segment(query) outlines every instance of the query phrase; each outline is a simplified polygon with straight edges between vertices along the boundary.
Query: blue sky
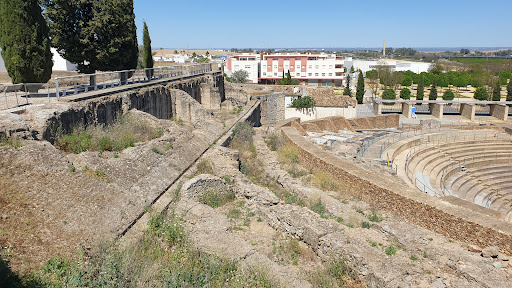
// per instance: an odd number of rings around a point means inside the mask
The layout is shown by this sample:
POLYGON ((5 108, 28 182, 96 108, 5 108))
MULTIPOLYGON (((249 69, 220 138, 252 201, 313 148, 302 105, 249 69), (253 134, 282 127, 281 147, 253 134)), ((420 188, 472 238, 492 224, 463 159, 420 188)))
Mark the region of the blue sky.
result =
MULTIPOLYGON (((508 0, 488 0, 484 1, 466 0, 427 0, 423 1, 409 0, 359 0, 289 1, 229 1, 225 0, 213 1, 202 1, 134 0, 136 19, 140 34, 143 19, 147 20, 154 49, 165 48, 259 48, 278 47, 282 48, 305 47, 381 47, 385 39, 389 47, 512 47, 512 2, 508 0)), ((139 43, 143 39, 139 34, 139 43)))

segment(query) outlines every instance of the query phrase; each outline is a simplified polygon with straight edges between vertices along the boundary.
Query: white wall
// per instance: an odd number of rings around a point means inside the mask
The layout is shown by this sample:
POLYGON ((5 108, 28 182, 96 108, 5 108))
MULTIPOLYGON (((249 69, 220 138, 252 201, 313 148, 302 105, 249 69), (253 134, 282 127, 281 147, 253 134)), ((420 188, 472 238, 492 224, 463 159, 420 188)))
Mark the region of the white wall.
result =
MULTIPOLYGON (((2 58, 0 54, 0 71, 6 71, 6 69, 3 58, 2 58)), ((0 52, 1 54, 1 49, 0 52)))
POLYGON ((77 71, 77 65, 70 62, 66 60, 59 54, 55 48, 51 48, 51 51, 53 55, 53 60, 54 64, 52 70, 55 71, 77 71))
POLYGON ((306 121, 320 119, 328 117, 337 116, 342 116, 348 119, 357 117, 357 112, 355 107, 342 108, 334 107, 316 107, 312 109, 307 109, 299 110, 295 108, 285 108, 285 119, 291 119, 289 118, 299 117, 301 121, 306 121))

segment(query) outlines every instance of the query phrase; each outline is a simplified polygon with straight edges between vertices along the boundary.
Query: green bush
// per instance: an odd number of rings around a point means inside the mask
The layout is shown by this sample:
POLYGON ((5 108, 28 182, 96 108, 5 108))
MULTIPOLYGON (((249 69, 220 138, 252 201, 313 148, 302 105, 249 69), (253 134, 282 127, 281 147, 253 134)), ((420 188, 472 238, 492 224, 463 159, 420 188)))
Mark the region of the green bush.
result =
POLYGON ((395 100, 396 98, 396 92, 392 89, 388 89, 384 91, 382 95, 382 99, 389 100, 395 100))
POLYGON ((362 227, 368 229, 370 229, 370 223, 365 221, 366 222, 362 222, 362 227))
POLYGON ((301 109, 309 109, 314 107, 315 105, 315 101, 312 97, 308 96, 304 96, 306 97, 301 97, 294 100, 293 101, 290 107, 292 108, 301 109))
POLYGON ((235 200, 235 194, 231 189, 217 190, 219 189, 207 188, 199 198, 199 202, 214 208, 220 207, 229 202, 231 202, 235 200))
POLYGON ((442 98, 444 99, 442 100, 450 101, 454 99, 455 97, 454 93, 452 92, 454 91, 448 90, 446 91, 445 91, 442 98))
POLYGON ((411 92, 410 89, 406 88, 403 88, 400 92, 400 98, 405 100, 409 100, 411 96, 411 92))
POLYGON ((481 101, 486 101, 490 98, 489 97, 488 93, 486 89, 482 87, 480 87, 476 89, 474 93, 474 98, 481 101))
POLYGON ((293 164, 298 163, 299 157, 299 150, 296 146, 291 143, 287 143, 287 144, 281 147, 278 151, 278 158, 280 162, 287 164, 293 164))
POLYGON ((396 254, 397 253, 397 249, 393 246, 389 246, 385 249, 385 253, 389 256, 392 256, 396 254))

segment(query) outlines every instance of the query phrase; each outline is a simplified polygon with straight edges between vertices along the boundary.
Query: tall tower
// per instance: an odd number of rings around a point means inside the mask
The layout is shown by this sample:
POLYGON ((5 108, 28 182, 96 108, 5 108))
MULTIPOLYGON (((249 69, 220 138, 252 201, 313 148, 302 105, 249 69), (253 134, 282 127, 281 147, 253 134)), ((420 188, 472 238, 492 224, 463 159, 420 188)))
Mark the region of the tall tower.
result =
POLYGON ((383 50, 383 57, 386 57, 386 41, 384 41, 383 50))

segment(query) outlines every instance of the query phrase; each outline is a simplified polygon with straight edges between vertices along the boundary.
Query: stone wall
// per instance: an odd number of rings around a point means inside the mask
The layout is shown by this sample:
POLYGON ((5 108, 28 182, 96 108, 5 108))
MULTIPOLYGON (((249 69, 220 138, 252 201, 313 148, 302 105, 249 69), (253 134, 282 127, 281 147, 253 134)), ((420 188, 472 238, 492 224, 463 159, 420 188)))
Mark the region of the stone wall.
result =
POLYGON ((258 97, 261 103, 261 125, 273 125, 285 119, 285 93, 274 93, 269 95, 258 97))
POLYGON ((483 247, 490 246, 497 246, 506 253, 512 254, 512 225, 507 223, 465 208, 455 206, 434 197, 429 196, 411 189, 405 185, 392 182, 383 175, 370 172, 354 164, 334 156, 330 153, 322 150, 314 144, 308 141, 294 128, 289 125, 281 128, 281 133, 286 141, 296 146, 299 150, 299 163, 309 170, 328 172, 341 183, 341 192, 354 196, 376 207, 390 212, 410 222, 451 238, 483 247))
POLYGON ((350 119, 348 120, 354 129, 358 130, 361 129, 376 129, 395 128, 399 128, 399 114, 388 114, 386 115, 381 115, 370 117, 365 117, 350 119))

